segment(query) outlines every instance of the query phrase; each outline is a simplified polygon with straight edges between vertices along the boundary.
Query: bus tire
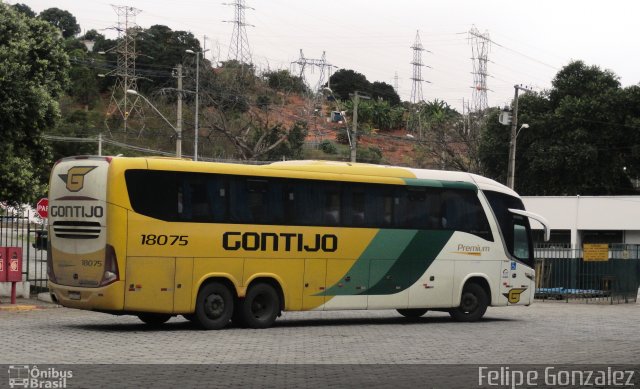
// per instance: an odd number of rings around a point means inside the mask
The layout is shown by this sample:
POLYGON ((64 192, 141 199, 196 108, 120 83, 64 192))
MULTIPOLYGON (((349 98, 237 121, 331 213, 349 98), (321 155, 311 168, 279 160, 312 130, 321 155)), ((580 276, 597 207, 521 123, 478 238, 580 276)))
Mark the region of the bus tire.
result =
POLYGON ((488 304, 489 299, 486 292, 483 287, 476 283, 471 282, 465 285, 462 292, 460 306, 449 311, 450 316, 457 321, 462 322, 474 322, 479 320, 485 314, 488 304))
POLYGON ((401 315, 407 318, 418 318, 422 316, 427 313, 428 309, 415 308, 413 309, 397 309, 397 312, 401 315))
POLYGON ((200 289, 196 302, 196 308, 195 315, 197 323, 204 329, 209 330, 215 330, 224 328, 230 321, 233 311, 233 298, 231 293, 225 285, 217 282, 212 282, 205 285, 200 289))
POLYGON ((277 292, 274 287, 266 283, 258 283, 249 289, 242 303, 240 311, 243 324, 250 328, 266 328, 271 326, 275 321, 280 310, 280 300, 277 292))
POLYGON ((141 321, 150 326, 159 326, 167 322, 172 316, 168 314, 154 313, 141 313, 137 315, 141 321))

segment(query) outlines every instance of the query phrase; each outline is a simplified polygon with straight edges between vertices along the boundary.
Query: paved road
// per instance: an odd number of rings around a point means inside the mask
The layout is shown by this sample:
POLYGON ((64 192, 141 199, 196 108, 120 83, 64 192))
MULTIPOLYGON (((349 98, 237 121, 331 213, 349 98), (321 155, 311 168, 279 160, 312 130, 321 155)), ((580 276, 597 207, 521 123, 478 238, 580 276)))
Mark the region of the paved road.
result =
POLYGON ((425 363, 542 364, 585 363, 611 364, 638 363, 640 359, 640 304, 603 305, 544 302, 528 307, 490 308, 482 322, 468 324, 452 322, 447 314, 430 312, 420 320, 408 320, 391 311, 299 312, 285 313, 272 329, 260 330, 230 328, 219 331, 199 331, 181 317, 173 318, 161 329, 150 329, 134 317, 109 315, 63 308, 52 308, 29 311, 0 311, 0 333, 3 339, 2 350, 12 350, 0 353, 0 364, 88 363, 92 364, 131 363, 162 363, 325 364, 421 364, 425 363))

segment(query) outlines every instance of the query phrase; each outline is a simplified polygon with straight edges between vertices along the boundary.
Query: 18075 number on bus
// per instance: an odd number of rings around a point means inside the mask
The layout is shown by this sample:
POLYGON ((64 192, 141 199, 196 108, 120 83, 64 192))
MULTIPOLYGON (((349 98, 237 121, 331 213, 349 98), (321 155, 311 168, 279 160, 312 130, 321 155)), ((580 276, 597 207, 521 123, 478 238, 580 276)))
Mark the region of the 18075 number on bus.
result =
POLYGON ((141 234, 141 245, 158 245, 163 246, 167 245, 174 246, 174 245, 185 246, 188 244, 188 236, 184 235, 165 235, 145 234, 141 234))

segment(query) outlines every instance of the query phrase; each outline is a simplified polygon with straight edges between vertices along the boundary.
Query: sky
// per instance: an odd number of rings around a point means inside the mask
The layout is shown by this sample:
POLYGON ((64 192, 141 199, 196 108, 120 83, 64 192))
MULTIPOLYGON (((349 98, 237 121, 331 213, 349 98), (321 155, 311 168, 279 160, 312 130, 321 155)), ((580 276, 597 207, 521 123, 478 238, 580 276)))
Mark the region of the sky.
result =
MULTIPOLYGON (((489 106, 503 106, 513 100, 514 84, 522 84, 539 91, 550 88, 554 75, 572 60, 582 60, 588 64, 611 70, 618 75, 623 86, 634 85, 640 81, 640 55, 635 34, 640 7, 640 1, 626 0, 595 1, 591 0, 399 0, 393 1, 339 0, 246 0, 245 18, 247 35, 254 63, 261 69, 285 69, 299 71, 290 64, 299 58, 301 48, 306 58, 320 59, 325 51, 327 62, 339 69, 352 69, 365 75, 370 82, 379 81, 394 85, 396 72, 398 79, 398 93, 403 100, 411 100, 413 52, 411 48, 419 31, 422 45, 427 51, 422 52, 422 93, 425 100, 442 99, 458 110, 471 99, 474 82, 471 45, 468 32, 475 26, 481 33, 488 33, 491 42, 488 54, 487 100, 489 106)), ((130 0, 126 3, 112 3, 95 0, 19 0, 6 3, 24 3, 37 12, 53 7, 69 11, 76 17, 83 31, 95 29, 113 39, 118 18, 112 4, 134 7, 140 11, 134 21, 144 29, 159 23, 177 30, 191 31, 201 42, 206 35, 207 58, 214 61, 227 60, 233 27, 234 8, 220 0, 130 0)), ((317 69, 305 75, 314 85, 319 73, 317 69)))

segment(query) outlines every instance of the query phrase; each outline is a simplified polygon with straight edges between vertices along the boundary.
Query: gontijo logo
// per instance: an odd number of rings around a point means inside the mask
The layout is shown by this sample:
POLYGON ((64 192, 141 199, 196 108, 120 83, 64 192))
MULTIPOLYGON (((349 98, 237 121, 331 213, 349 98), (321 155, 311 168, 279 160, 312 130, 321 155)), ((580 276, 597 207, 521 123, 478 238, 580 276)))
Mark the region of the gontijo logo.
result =
POLYGON ((508 293, 503 293, 504 296, 508 299, 509 303, 513 303, 514 304, 519 302, 520 300, 520 296, 523 292, 527 290, 527 288, 514 288, 510 290, 509 289, 508 293))
POLYGON ((78 192, 83 188, 84 184, 84 176, 97 167, 98 166, 75 166, 70 168, 66 174, 60 174, 59 176, 66 184, 66 188, 71 192, 78 192))

